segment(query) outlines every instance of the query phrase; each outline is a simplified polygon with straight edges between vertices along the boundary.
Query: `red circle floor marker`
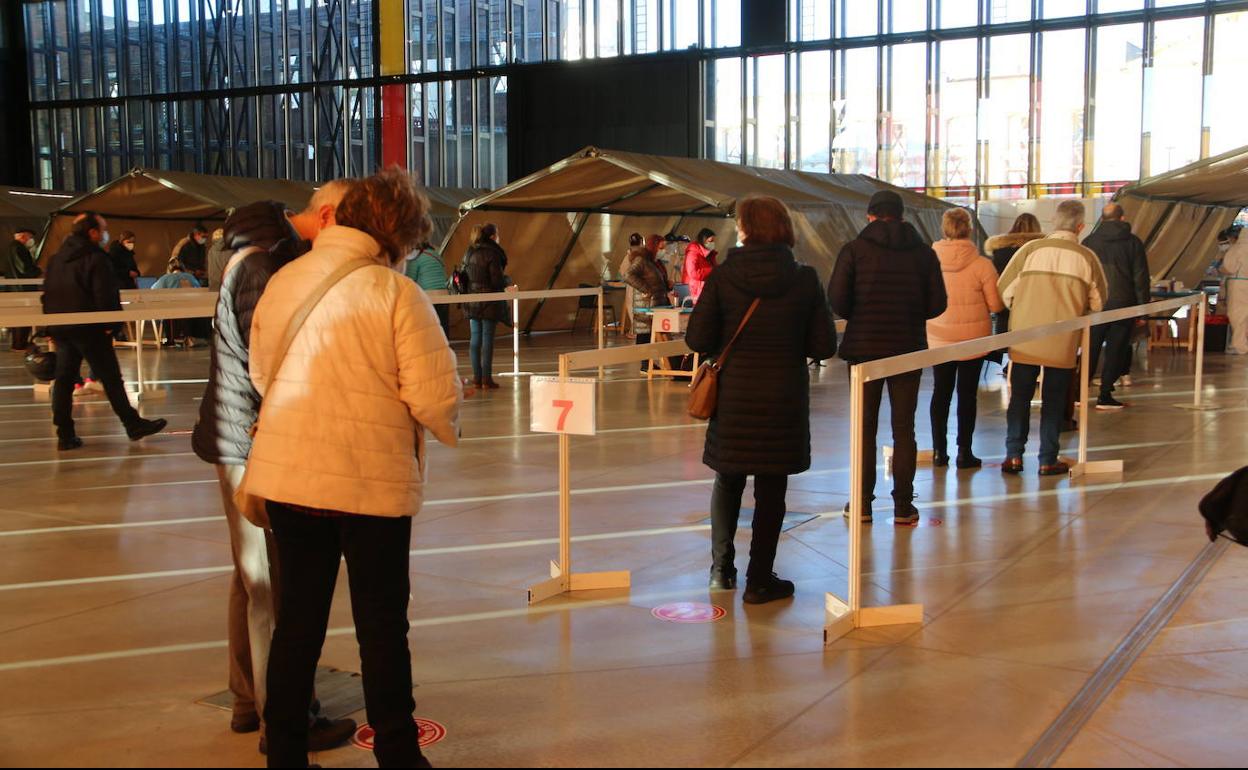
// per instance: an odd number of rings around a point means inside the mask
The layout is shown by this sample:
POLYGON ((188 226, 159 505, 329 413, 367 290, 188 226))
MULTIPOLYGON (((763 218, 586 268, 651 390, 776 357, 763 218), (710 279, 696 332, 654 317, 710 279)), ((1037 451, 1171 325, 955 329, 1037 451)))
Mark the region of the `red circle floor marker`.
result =
POLYGON ((669 622, 690 624, 715 622, 726 616, 726 610, 718 606, 692 602, 679 602, 661 606, 652 610, 652 616, 657 619, 669 622))
MULTIPOLYGON (((447 736, 447 729, 439 723, 427 719, 413 718, 418 730, 418 742, 420 747, 424 748, 439 742, 447 736)), ((369 724, 365 723, 358 728, 352 739, 352 745, 363 750, 370 751, 374 750, 374 739, 375 733, 369 724)))

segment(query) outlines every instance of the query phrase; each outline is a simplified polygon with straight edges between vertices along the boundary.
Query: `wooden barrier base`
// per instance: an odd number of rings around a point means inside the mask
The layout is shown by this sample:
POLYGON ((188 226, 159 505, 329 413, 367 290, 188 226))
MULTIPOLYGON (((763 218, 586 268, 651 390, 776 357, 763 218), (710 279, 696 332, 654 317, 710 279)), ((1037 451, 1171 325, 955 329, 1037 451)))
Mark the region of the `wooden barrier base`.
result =
POLYGON ((1071 466, 1071 478, 1079 478, 1085 475, 1109 475, 1113 474, 1120 475, 1126 470, 1126 465, 1119 459, 1108 459, 1101 461, 1082 463, 1070 459, 1062 458, 1062 462, 1071 466))
POLYGON ((1176 407, 1184 410, 1205 412, 1216 411, 1220 410, 1222 407, 1215 404, 1203 404, 1199 405, 1191 404, 1177 404, 1176 407))
POLYGON ((856 614, 851 610, 846 602, 833 594, 827 593, 825 599, 826 619, 824 631, 824 645, 829 645, 848 634, 856 628, 865 628, 923 623, 923 604, 894 605, 861 608, 856 614))
POLYGON ((551 579, 531 586, 528 590, 528 602, 530 606, 560 595, 574 592, 600 590, 627 589, 631 588, 631 572, 627 571, 564 574, 557 563, 551 562, 551 579))

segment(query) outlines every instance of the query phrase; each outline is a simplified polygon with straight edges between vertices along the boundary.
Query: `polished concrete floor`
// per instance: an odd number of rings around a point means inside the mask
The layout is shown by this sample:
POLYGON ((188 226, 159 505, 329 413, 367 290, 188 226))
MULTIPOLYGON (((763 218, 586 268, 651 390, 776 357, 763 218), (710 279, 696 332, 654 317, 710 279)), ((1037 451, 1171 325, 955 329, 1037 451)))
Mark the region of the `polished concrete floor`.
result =
MULTIPOLYGON (((600 435, 573 439, 575 566, 580 570, 632 570, 631 592, 599 592, 526 607, 525 588, 544 578, 557 551, 557 439, 528 433, 528 389, 523 379, 465 404, 461 447, 432 450, 428 504, 413 527, 411 634, 418 715, 446 725, 448 737, 427 751, 438 766, 1014 765, 1024 758, 1206 546, 1195 502, 1248 454, 1248 360, 1210 357, 1206 395, 1221 411, 1200 413, 1175 408, 1192 397, 1192 359, 1161 350, 1138 362, 1126 412, 1093 416, 1092 459, 1123 459, 1125 476, 1056 479, 921 468, 917 479, 922 526, 900 529, 879 522, 865 535, 866 604, 923 603, 925 623, 855 632, 824 649, 824 592, 846 590, 847 526, 839 514, 848 490, 848 395, 842 363, 814 374, 815 468, 791 482, 789 510, 814 516, 782 539, 778 570, 798 583, 796 599, 759 607, 742 606, 739 593, 706 592, 710 473, 700 462, 704 428, 685 416, 682 385, 639 380, 633 367, 616 367, 600 387, 600 435), (714 603, 727 611, 715 624, 676 624, 655 619, 653 607, 683 601, 714 603)), ((206 350, 149 353, 163 396, 144 400, 143 412, 171 418, 170 433, 133 445, 100 400, 76 408, 86 449, 58 457, 46 402, 33 395, 17 353, 0 360, 0 765, 261 766, 254 737, 231 734, 227 713, 196 702, 225 688, 225 612, 230 554, 212 470, 191 455, 188 437, 203 386, 206 350)), ((1248 554, 1228 550, 1056 757, 1060 765, 1243 765, 1248 700, 1248 554)), ((359 671, 343 573, 321 664, 359 671)), ((1000 379, 984 382, 977 450, 990 462, 1001 461, 1005 417, 1000 379)), ((588 347, 587 336, 555 335, 526 342, 524 369, 551 373, 557 351, 588 347)), ((348 746, 315 757, 324 766, 372 766, 372 754, 348 746)), ((505 342, 498 367, 511 368, 505 342)))

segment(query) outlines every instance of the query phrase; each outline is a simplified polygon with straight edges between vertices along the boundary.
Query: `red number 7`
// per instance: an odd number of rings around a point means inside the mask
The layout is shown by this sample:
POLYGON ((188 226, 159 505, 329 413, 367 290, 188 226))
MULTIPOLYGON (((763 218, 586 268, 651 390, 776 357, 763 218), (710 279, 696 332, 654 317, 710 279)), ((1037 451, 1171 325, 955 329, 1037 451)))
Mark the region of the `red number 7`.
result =
POLYGON ((567 400, 554 400, 552 405, 556 408, 563 409, 558 419, 557 426, 557 432, 563 432, 565 427, 566 420, 570 412, 574 406, 574 402, 567 400))

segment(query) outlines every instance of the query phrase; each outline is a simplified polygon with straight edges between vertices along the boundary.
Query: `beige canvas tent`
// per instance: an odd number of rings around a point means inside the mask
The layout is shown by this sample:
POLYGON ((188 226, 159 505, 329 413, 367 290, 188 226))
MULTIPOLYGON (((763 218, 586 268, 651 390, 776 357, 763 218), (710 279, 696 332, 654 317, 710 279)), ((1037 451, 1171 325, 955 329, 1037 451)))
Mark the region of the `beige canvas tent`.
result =
POLYGON ((205 175, 191 173, 136 168, 123 176, 69 202, 54 213, 42 253, 45 258, 53 253, 69 234, 73 218, 82 212, 93 211, 107 218, 111 235, 115 238, 125 229, 136 232, 136 257, 141 271, 147 275, 163 274, 172 248, 199 221, 211 230, 220 226, 233 209, 258 200, 277 200, 294 209, 302 209, 314 191, 312 183, 205 175))
POLYGON ((436 246, 443 242, 458 218, 461 206, 471 200, 487 194, 489 190, 482 188, 424 188, 430 203, 430 217, 433 226, 429 241, 436 246))
POLYGON ((73 199, 74 195, 68 192, 40 190, 16 187, 0 187, 0 241, 7 249, 7 244, 18 228, 28 228, 33 230, 37 236, 43 233, 51 213, 73 199))
MULTIPOLYGON (((235 208, 260 200, 276 200, 295 210, 303 208, 317 187, 313 183, 292 181, 219 176, 148 169, 135 169, 92 192, 67 202, 62 200, 52 219, 44 253, 51 255, 68 234, 73 217, 85 211, 94 211, 107 217, 113 238, 125 230, 133 230, 137 237, 136 257, 143 272, 148 275, 163 273, 173 246, 198 222, 212 229, 219 226, 235 208)), ((431 241, 440 242, 457 217, 461 203, 485 192, 478 189, 432 188, 427 190, 434 228, 431 241)))
POLYGON ((1217 234, 1231 224, 1242 209, 1248 206, 1248 146, 1122 188, 1114 198, 1123 205, 1134 231, 1145 243, 1148 250, 1150 269, 1154 279, 1175 278, 1190 286, 1197 286, 1216 254, 1217 234))
MULTIPOLYGON (((785 202, 794 214, 799 259, 815 267, 826 282, 841 248, 864 227, 869 197, 880 189, 894 189, 906 199, 908 217, 929 240, 940 238, 940 217, 952 204, 859 175, 834 175, 749 167, 704 160, 631 154, 589 147, 557 164, 464 205, 463 214, 444 244, 448 265, 457 261, 466 249, 472 227, 490 222, 499 226, 502 244, 509 256, 508 272, 521 289, 574 288, 583 283, 597 285, 605 277, 617 275, 631 232, 694 236, 704 226, 715 231, 720 244, 736 242, 734 217, 736 202, 751 194, 771 195, 785 202)), ((526 330, 569 329, 576 311, 576 299, 527 304, 520 314, 526 330)))

